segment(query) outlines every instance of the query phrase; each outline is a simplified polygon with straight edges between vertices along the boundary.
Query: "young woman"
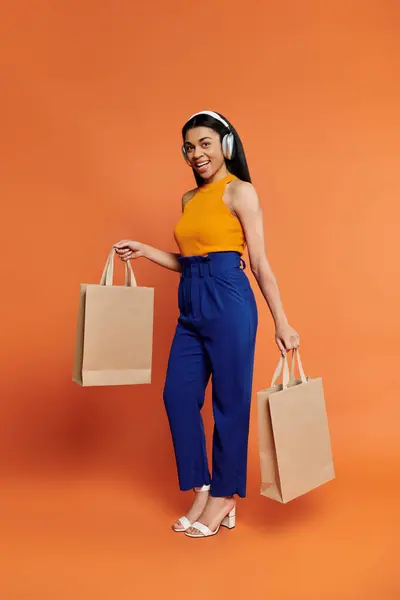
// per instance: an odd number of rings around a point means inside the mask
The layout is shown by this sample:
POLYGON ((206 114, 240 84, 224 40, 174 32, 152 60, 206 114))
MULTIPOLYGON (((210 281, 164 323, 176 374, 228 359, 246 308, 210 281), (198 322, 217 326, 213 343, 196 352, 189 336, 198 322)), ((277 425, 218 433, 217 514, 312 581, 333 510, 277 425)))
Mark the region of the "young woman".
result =
POLYGON ((230 528, 235 525, 235 494, 243 498, 246 494, 247 456, 254 355, 258 316, 254 295, 245 271, 246 265, 241 257, 247 244, 251 269, 271 312, 276 328, 275 340, 282 354, 300 345, 299 335, 289 324, 283 309, 277 282, 266 256, 262 213, 256 191, 252 184, 241 140, 233 126, 219 113, 203 111, 192 116, 183 127, 183 156, 193 171, 197 186, 182 196, 182 215, 174 230, 179 253, 168 253, 133 240, 122 240, 114 246, 122 261, 144 257, 164 267, 181 273, 178 294, 180 314, 170 353, 164 391, 164 400, 172 436, 180 489, 195 491, 194 501, 187 513, 173 524, 173 529, 192 537, 206 537, 217 533, 221 524, 230 528), (214 422, 212 461, 212 479, 209 471, 201 410, 204 402, 205 389, 211 375, 214 422))

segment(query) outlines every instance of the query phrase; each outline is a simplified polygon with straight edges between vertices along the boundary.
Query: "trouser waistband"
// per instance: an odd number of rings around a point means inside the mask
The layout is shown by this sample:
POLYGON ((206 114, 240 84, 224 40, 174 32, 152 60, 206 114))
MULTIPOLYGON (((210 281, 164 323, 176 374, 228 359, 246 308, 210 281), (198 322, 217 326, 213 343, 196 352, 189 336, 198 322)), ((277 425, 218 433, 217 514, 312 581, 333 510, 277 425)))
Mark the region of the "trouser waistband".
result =
POLYGON ((212 252, 205 256, 196 256, 178 257, 182 270, 182 277, 200 277, 216 275, 232 268, 238 267, 244 270, 246 268, 246 264, 239 253, 234 251, 223 251, 219 252, 212 252))

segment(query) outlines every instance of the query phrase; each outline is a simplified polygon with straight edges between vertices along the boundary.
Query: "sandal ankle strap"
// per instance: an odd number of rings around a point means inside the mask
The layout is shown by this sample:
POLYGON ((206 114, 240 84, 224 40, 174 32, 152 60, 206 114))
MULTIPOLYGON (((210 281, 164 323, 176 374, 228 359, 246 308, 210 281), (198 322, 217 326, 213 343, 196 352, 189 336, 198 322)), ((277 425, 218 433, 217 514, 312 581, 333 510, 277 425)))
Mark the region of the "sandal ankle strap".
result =
POLYGON ((210 489, 210 485, 204 485, 201 487, 194 488, 195 493, 196 492, 205 491, 209 491, 210 489))

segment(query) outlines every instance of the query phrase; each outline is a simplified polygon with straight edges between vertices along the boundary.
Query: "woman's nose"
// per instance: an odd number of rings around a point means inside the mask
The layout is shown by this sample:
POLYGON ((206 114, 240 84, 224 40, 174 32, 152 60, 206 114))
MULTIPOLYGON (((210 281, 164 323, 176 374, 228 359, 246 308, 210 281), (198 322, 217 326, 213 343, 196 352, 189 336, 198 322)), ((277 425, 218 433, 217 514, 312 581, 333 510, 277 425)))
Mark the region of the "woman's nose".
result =
POLYGON ((202 155, 202 151, 200 147, 195 147, 193 154, 194 158, 196 158, 202 155))

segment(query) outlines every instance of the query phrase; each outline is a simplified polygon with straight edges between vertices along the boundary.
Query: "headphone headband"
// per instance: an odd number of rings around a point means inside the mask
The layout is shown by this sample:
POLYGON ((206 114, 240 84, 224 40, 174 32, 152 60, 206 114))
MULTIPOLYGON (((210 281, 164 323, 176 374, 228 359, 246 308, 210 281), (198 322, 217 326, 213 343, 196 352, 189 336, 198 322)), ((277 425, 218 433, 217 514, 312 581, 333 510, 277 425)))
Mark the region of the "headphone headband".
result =
POLYGON ((208 110, 204 111, 201 111, 192 115, 188 120, 187 122, 191 120, 194 117, 203 114, 205 114, 213 117, 222 123, 226 127, 230 130, 230 127, 228 123, 221 117, 216 113, 212 111, 206 111, 208 110))

